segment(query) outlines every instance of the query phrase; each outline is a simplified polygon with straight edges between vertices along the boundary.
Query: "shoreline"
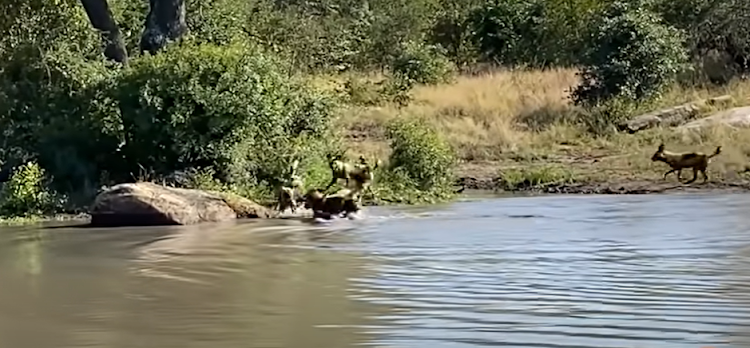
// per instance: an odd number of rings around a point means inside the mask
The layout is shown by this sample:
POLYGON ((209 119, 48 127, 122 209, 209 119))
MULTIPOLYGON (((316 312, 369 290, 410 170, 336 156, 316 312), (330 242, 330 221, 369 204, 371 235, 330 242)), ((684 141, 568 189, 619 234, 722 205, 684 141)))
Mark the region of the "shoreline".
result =
MULTIPOLYGON (((558 183, 521 187, 510 190, 503 188, 502 178, 462 176, 456 180, 456 185, 462 188, 453 201, 460 199, 464 191, 475 192, 480 194, 487 193, 512 196, 543 195, 630 195, 709 192, 728 193, 750 193, 750 180, 718 181, 710 181, 704 184, 699 179, 697 183, 688 184, 680 183, 673 179, 661 180, 647 179, 625 180, 616 180, 601 182, 589 181, 558 183)), ((60 222, 65 223, 87 223, 91 217, 88 213, 68 214, 61 213, 56 215, 9 218, 0 218, 0 227, 9 227, 60 222)), ((393 204, 380 204, 370 201, 365 201, 362 206, 389 206, 393 204)), ((268 218, 270 219, 291 217, 287 213, 268 218)), ((395 205, 410 205, 396 203, 395 205)))
POLYGON ((457 180, 457 184, 467 190, 480 191, 489 191, 512 194, 519 193, 597 195, 608 194, 658 194, 674 192, 750 192, 750 181, 746 180, 724 181, 709 181, 703 185, 699 179, 696 183, 688 184, 680 183, 675 180, 619 180, 604 182, 587 181, 581 182, 574 182, 529 186, 511 190, 503 189, 501 178, 488 178, 462 177, 457 180))

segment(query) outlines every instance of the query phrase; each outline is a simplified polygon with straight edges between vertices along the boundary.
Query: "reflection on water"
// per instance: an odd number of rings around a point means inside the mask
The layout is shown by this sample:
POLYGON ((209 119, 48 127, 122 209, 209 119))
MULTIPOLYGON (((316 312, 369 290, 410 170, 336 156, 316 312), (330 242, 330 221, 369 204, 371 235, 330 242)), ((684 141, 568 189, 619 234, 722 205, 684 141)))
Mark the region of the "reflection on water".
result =
POLYGON ((185 227, 100 229, 78 228, 8 228, 0 233, 0 348, 91 347, 345 347, 360 345, 384 347, 466 347, 489 346, 520 347, 750 347, 750 195, 667 195, 661 196, 573 196, 484 199, 433 207, 400 209, 371 208, 368 219, 315 226, 295 220, 261 221, 185 227))

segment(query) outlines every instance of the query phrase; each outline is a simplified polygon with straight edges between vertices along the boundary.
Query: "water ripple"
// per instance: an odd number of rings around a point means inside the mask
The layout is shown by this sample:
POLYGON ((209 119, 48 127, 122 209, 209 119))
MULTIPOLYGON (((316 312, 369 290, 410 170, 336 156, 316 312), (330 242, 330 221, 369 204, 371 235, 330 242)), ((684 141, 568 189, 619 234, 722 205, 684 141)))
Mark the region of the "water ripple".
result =
POLYGON ((363 242, 362 246, 375 261, 371 267, 372 276, 356 278, 357 287, 351 298, 399 310, 381 318, 390 322, 378 330, 381 344, 403 347, 422 347, 432 345, 451 347, 501 346, 508 347, 697 347, 704 345, 727 348, 731 339, 750 337, 750 300, 750 275, 748 257, 736 254, 750 245, 750 235, 732 222, 745 214, 733 200, 702 200, 684 195, 635 202, 612 197, 578 200, 574 206, 551 204, 555 199, 545 197, 462 203, 453 210, 459 215, 466 213, 477 220, 438 219, 390 223, 376 236, 363 242), (691 211, 701 211, 700 219, 691 215, 691 211))

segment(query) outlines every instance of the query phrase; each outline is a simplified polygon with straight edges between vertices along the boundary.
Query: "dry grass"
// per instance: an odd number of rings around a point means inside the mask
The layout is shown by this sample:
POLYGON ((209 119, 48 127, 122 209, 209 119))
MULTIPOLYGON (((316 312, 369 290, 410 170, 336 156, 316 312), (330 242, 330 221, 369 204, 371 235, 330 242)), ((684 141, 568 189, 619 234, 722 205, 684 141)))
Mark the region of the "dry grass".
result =
POLYGON ((395 117, 410 116, 422 117, 449 137, 463 158, 470 160, 495 158, 505 152, 518 150, 519 146, 530 141, 529 134, 516 119, 537 110, 550 110, 550 113, 562 114, 567 104, 566 90, 576 83, 575 71, 561 69, 542 72, 522 72, 498 71, 478 77, 459 77, 455 83, 448 85, 417 87, 414 92, 414 100, 408 107, 400 109, 392 105, 376 108, 367 108, 351 110, 345 115, 343 120, 348 128, 361 132, 370 132, 378 139, 378 126, 395 117))
MULTIPOLYGON (((617 134, 606 136, 594 136, 570 121, 572 116, 581 112, 568 104, 568 92, 577 82, 576 71, 571 69, 555 69, 544 71, 496 71, 480 76, 460 76, 454 84, 435 86, 420 86, 413 91, 414 101, 404 109, 393 105, 378 107, 353 107, 342 111, 341 125, 350 132, 350 151, 381 157, 387 157, 388 148, 382 133, 383 126, 388 120, 399 117, 419 117, 442 132, 457 149, 466 172, 475 175, 496 175, 499 168, 508 168, 558 163, 592 179, 599 177, 605 179, 613 175, 629 177, 656 178, 664 172, 663 167, 650 161, 651 154, 662 140, 672 151, 712 151, 716 145, 723 145, 723 152, 708 169, 721 172, 718 176, 744 168, 750 154, 750 130, 737 130, 718 128, 696 132, 661 129, 650 130, 633 135, 617 134)), ((750 82, 738 81, 722 88, 674 87, 656 104, 643 106, 642 112, 729 93, 735 98, 735 104, 750 105, 750 82)))

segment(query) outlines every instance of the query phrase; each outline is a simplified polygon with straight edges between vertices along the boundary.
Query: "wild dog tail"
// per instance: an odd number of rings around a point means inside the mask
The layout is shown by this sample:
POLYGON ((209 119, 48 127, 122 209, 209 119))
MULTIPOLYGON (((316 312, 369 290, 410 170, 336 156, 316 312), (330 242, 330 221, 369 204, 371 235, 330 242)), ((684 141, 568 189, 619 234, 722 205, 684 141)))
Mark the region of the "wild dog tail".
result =
POLYGON ((711 155, 707 158, 711 158, 721 153, 721 146, 717 146, 716 151, 715 150, 714 154, 711 155))

